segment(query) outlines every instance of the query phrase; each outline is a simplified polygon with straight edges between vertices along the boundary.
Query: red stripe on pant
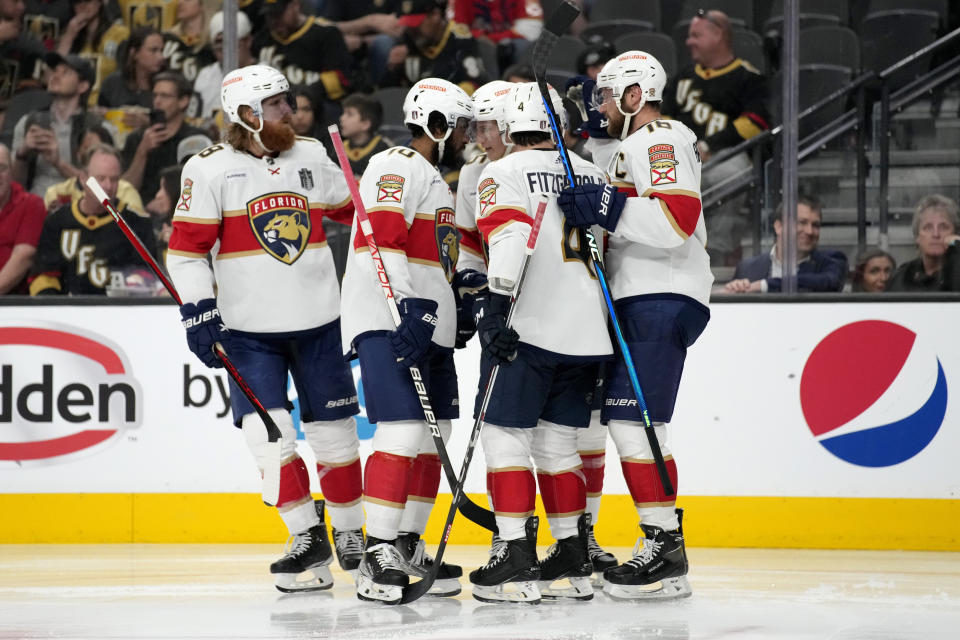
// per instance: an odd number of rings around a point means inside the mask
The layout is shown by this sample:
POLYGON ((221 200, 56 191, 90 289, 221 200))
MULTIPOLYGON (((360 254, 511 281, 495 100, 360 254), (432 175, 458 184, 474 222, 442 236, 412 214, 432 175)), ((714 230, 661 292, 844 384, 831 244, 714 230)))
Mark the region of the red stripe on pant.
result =
POLYGON ((605 468, 605 453, 593 454, 582 454, 581 452, 580 456, 586 483, 586 492, 588 496, 599 496, 602 492, 605 468))
POLYGON ((416 496, 432 502, 436 499, 441 478, 441 463, 438 455, 428 454, 420 454, 414 460, 411 471, 408 492, 408 496, 416 496))
POLYGON ((310 492, 310 481, 306 466, 303 460, 298 456, 281 466, 280 473, 280 489, 277 507, 281 508, 288 504, 297 502, 308 496, 310 492))
POLYGON ((326 500, 331 503, 338 504, 348 504, 360 499, 362 492, 362 467, 359 458, 344 466, 330 466, 318 464, 317 469, 321 490, 326 500))
POLYGON ((488 490, 492 500, 495 513, 532 513, 535 508, 536 486, 532 471, 528 469, 487 472, 487 482, 488 490))
MULTIPOLYGON (((666 495, 657 470, 656 464, 652 461, 642 463, 637 462, 621 461, 624 478, 635 504, 664 503, 666 507, 676 502, 676 493, 666 495)), ((671 458, 664 461, 675 492, 677 488, 677 470, 675 461, 671 458)))
POLYGON ((586 507, 586 488, 583 475, 573 471, 556 474, 539 473, 537 477, 539 484, 541 497, 547 516, 583 512, 586 507))
POLYGON ((413 458, 375 451, 367 459, 364 475, 364 494, 369 497, 392 503, 405 504, 407 495, 413 458))

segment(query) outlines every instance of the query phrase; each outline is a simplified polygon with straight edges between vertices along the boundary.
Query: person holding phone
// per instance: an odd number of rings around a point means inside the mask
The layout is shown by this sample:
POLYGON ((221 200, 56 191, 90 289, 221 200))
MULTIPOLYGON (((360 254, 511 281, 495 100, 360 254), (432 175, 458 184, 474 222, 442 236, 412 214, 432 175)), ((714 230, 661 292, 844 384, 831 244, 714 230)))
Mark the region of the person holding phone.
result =
POLYGON ((23 185, 28 191, 41 197, 45 195, 47 188, 67 178, 78 176, 82 171, 73 165, 73 152, 87 126, 97 124, 101 121, 99 117, 86 111, 86 95, 94 84, 95 76, 91 63, 77 55, 62 56, 52 52, 44 60, 51 71, 47 83, 47 90, 52 99, 48 109, 31 112, 20 119, 14 129, 13 148, 13 179, 23 185))
POLYGON ((160 171, 164 168, 178 163, 177 147, 184 138, 196 135, 205 135, 205 131, 185 123, 186 114, 193 88, 181 73, 175 72, 162 72, 154 76, 152 83, 152 107, 149 125, 145 128, 134 132, 127 138, 123 152, 126 170, 122 177, 136 187, 144 201, 149 201, 158 192, 160 171))

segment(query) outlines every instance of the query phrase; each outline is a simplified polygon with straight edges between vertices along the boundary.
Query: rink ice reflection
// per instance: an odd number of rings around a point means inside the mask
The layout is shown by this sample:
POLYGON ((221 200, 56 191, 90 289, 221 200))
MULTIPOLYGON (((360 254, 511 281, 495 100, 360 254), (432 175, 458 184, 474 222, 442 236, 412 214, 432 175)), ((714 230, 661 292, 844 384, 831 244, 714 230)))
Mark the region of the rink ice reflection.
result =
MULTIPOLYGON (((599 592, 592 602, 499 605, 479 603, 470 596, 467 578, 461 579, 465 591, 456 598, 423 599, 409 605, 392 607, 359 602, 347 573, 334 569, 335 585, 331 591, 282 595, 274 589, 266 566, 280 554, 280 545, 0 545, 0 638, 307 638, 556 639, 661 639, 668 640, 744 638, 870 640, 960 638, 960 554, 910 552, 690 549, 693 597, 679 601, 628 603, 614 602, 599 592)), ((486 559, 486 548, 451 546, 446 559, 463 564, 466 573, 486 559)), ((629 549, 611 549, 623 560, 629 549)))

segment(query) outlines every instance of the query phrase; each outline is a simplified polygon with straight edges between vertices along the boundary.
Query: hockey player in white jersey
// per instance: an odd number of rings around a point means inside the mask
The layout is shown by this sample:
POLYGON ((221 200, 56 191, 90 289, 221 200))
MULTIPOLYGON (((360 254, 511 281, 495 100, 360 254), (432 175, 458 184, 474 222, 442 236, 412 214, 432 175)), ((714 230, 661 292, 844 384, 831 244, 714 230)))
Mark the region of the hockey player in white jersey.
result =
MULTIPOLYGON (((713 278, 705 249, 706 235, 700 200, 700 163, 694 134, 680 122, 660 118, 659 106, 667 76, 655 57, 640 51, 627 51, 606 64, 597 79, 599 110, 609 119, 608 133, 623 140, 608 169, 612 186, 584 184, 563 190, 559 203, 569 224, 577 226, 602 225, 609 234, 606 262, 610 288, 672 484, 677 487, 676 465, 666 444, 666 424, 671 420, 687 348, 700 336, 709 319, 709 294, 713 278)), ((603 413, 620 456, 623 473, 638 512, 645 537, 639 541, 633 559, 604 572, 605 592, 620 598, 660 598, 690 595, 680 510, 675 509, 676 494, 664 493, 625 364, 621 357, 608 377, 603 413)))
MULTIPOLYGON (((296 451, 297 434, 287 404, 288 371, 298 394, 302 428, 317 460, 318 473, 333 527, 337 554, 344 569, 356 570, 363 549, 362 475, 354 416, 359 409, 351 371, 341 354, 338 281, 321 222, 324 215, 349 224, 354 210, 343 174, 328 158, 318 140, 296 137, 289 122, 293 109, 285 76, 269 66, 253 65, 230 72, 222 81, 222 105, 231 123, 225 142, 208 147, 190 159, 182 170, 182 190, 175 212, 167 260, 168 271, 184 303, 181 309, 189 347, 208 367, 222 366, 210 348, 219 341, 282 433, 282 461, 278 510, 294 541, 286 555, 270 566, 279 590, 292 591, 330 588, 332 554, 320 503, 314 506, 307 467, 296 451), (212 273, 206 256, 212 257, 212 273)), ((261 468, 267 438, 263 422, 231 379, 231 401, 234 420, 261 468)))
MULTIPOLYGON (((372 452, 365 466, 365 499, 368 541, 359 570, 357 592, 361 599, 397 604, 410 575, 424 575, 434 561, 424 553, 421 538, 438 491, 442 467, 408 369, 413 363, 419 367, 444 439, 449 436, 452 420, 460 415, 453 353, 457 321, 451 284, 459 253, 452 193, 436 167, 464 149, 472 116, 472 101, 462 89, 445 80, 430 78, 419 81, 408 93, 403 104, 404 120, 414 137, 409 147, 397 146, 373 156, 358 186, 402 317, 401 325, 394 327, 365 240, 356 223, 352 230, 353 255, 348 261, 342 286, 343 352, 359 358, 369 421, 377 423, 372 452)), ((442 564, 430 595, 456 595, 460 590, 461 567, 442 564)))
MULTIPOLYGON (((516 85, 505 111, 507 130, 514 147, 509 155, 489 165, 482 173, 477 196, 477 226, 489 248, 489 295, 478 317, 477 332, 482 345, 481 382, 486 380, 494 364, 501 364, 481 435, 488 472, 488 482, 502 544, 492 552, 489 563, 469 574, 476 598, 484 601, 537 602, 542 596, 590 599, 594 595, 589 580, 592 570, 587 551, 586 488, 577 447, 577 431, 590 425, 590 398, 601 362, 612 359, 602 298, 576 230, 566 225, 555 201, 565 183, 565 174, 535 82, 516 85), (506 324, 510 295, 516 281, 538 200, 549 199, 536 249, 529 263, 524 287, 509 329, 506 324), (537 562, 534 468, 553 537, 557 540, 542 562, 537 562), (568 577, 569 589, 554 589, 553 582, 568 577)), ((582 181, 599 185, 607 183, 602 170, 577 157, 571 158, 582 181)), ((559 113, 562 109, 558 95, 552 92, 559 113)))

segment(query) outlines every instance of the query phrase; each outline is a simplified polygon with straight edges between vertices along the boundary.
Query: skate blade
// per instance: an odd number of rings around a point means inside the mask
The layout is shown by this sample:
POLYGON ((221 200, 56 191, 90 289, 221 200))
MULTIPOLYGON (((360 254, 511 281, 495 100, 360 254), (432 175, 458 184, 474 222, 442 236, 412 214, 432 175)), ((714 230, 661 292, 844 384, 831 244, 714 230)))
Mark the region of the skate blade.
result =
POLYGON ((494 603, 506 602, 510 603, 537 604, 541 603, 541 594, 536 581, 524 581, 520 582, 510 582, 499 585, 489 586, 473 585, 473 597, 481 602, 494 603))
POLYGON ((291 593, 322 590, 330 589, 333 585, 333 578, 329 568, 325 565, 318 565, 298 574, 286 573, 274 574, 275 586, 278 590, 284 593, 291 593))
POLYGON ((440 597, 450 597, 458 595, 461 591, 461 585, 458 579, 453 578, 449 579, 437 579, 426 594, 427 596, 440 597))
POLYGON ((661 581, 647 585, 623 585, 606 582, 603 592, 613 599, 626 600, 663 600, 684 598, 692 595, 692 590, 686 576, 681 576, 673 578, 668 578, 661 581))
POLYGON ((368 578, 362 576, 358 576, 357 589, 357 594, 358 598, 365 601, 378 602, 389 605, 394 605, 399 604, 402 594, 402 586, 398 585, 385 585, 374 583, 368 578))
POLYGON ((603 578, 603 571, 595 571, 589 579, 591 585, 595 591, 602 591, 604 588, 605 582, 603 578))
POLYGON ((589 577, 576 577, 574 578, 565 578, 554 581, 539 581, 538 585, 543 599, 552 601, 567 600, 587 601, 593 599, 594 595, 594 590, 589 577))

